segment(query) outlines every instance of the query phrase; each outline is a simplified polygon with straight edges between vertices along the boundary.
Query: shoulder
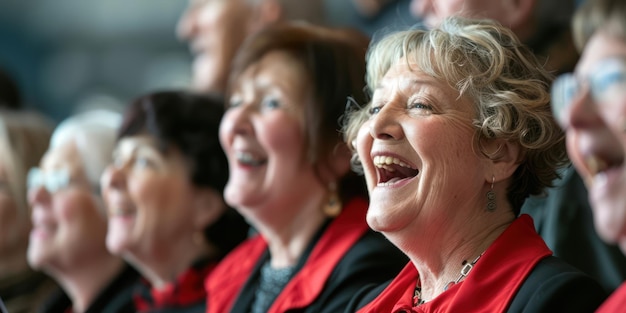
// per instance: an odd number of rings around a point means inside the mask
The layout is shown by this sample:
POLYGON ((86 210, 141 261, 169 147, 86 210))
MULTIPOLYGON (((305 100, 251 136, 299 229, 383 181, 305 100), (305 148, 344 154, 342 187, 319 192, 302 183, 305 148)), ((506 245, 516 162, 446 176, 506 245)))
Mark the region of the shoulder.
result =
MULTIPOLYGON (((324 310, 313 309, 308 312, 342 312, 350 302, 359 302, 356 297, 370 300, 376 297, 381 291, 373 291, 374 289, 378 290, 381 285, 395 277, 408 262, 408 258, 382 235, 370 230, 363 234, 355 244, 348 250, 332 272, 326 285, 317 302, 324 310)), ((384 289, 383 285, 380 290, 384 289)))
POLYGON ((597 308, 607 296, 606 292, 594 279, 556 257, 547 257, 539 262, 524 281, 509 307, 509 312, 554 312, 558 311, 577 312, 591 312, 597 308))

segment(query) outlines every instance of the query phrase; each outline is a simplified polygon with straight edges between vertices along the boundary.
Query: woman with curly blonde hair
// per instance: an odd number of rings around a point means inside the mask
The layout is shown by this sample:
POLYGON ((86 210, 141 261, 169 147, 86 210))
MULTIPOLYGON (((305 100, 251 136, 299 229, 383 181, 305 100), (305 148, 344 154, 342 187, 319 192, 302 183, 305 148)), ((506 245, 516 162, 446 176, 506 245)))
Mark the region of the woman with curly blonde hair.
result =
POLYGON ((367 221, 370 227, 382 233, 412 260, 390 284, 356 295, 349 310, 363 312, 527 312, 561 311, 578 312, 593 311, 605 297, 605 293, 595 281, 555 257, 536 232, 529 216, 519 214, 521 206, 528 195, 540 194, 558 175, 556 169, 567 163, 563 135, 551 114, 549 88, 552 77, 510 31, 493 21, 450 18, 433 30, 409 30, 385 37, 371 48, 368 57, 368 86, 372 96, 371 104, 348 116, 347 141, 352 144, 367 181, 370 199, 367 221))

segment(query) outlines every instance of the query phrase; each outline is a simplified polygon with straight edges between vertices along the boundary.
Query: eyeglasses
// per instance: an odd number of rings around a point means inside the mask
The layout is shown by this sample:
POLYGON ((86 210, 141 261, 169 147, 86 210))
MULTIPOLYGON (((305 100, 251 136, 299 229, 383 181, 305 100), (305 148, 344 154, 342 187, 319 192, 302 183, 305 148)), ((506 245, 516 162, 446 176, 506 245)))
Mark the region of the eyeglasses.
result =
POLYGON ((567 117, 573 103, 583 95, 586 91, 593 102, 597 105, 601 105, 617 99, 622 99, 626 98, 626 59, 622 58, 611 58, 602 61, 594 68, 593 72, 582 80, 571 73, 561 75, 554 81, 551 92, 552 100, 552 110, 555 117, 564 129, 568 127, 567 117))
POLYGON ((31 190, 42 186, 50 193, 54 193, 69 186, 71 180, 69 171, 65 169, 52 170, 44 172, 39 167, 35 167, 30 169, 27 178, 27 185, 29 190, 31 190))

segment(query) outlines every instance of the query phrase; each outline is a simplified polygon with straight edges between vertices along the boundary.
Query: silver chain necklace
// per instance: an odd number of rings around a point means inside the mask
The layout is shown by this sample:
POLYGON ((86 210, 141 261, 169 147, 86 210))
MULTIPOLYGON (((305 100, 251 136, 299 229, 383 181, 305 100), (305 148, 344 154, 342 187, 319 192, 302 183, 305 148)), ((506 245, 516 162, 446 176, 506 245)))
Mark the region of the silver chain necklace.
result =
MULTIPOLYGON (((466 277, 467 277, 484 252, 478 256, 469 264, 466 259, 462 263, 463 266, 460 272, 459 276, 455 281, 451 281, 444 287, 443 291, 447 290, 452 286, 458 283, 466 277)), ((419 278, 416 284, 413 297, 413 306, 415 307, 425 303, 427 301, 421 298, 421 284, 419 278)))

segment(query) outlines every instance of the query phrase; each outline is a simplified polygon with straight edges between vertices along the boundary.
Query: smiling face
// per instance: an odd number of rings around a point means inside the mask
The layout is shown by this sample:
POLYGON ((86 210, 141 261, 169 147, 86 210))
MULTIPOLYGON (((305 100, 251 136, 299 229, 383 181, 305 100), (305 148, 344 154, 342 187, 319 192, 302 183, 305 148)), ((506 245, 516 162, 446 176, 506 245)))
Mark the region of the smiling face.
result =
POLYGON ((409 68, 405 60, 400 60, 391 67, 374 91, 369 120, 361 127, 357 137, 357 152, 362 163, 370 195, 370 205, 367 217, 368 224, 375 230, 390 233, 403 230, 416 221, 416 227, 426 227, 431 229, 452 218, 462 218, 463 214, 473 214, 482 200, 476 198, 485 182, 484 159, 476 155, 472 146, 474 131, 471 122, 474 115, 471 102, 449 86, 419 71, 415 63, 409 68))
POLYGON ((193 84, 195 89, 202 91, 224 92, 232 60, 237 50, 247 35, 249 27, 246 23, 251 20, 250 15, 251 8, 242 0, 190 0, 189 7, 179 21, 178 30, 178 35, 189 42, 191 50, 195 54, 193 65, 193 84))
POLYGON ((102 177, 103 196, 107 205, 109 218, 109 230, 106 240, 108 249, 116 254, 129 255, 136 259, 145 260, 156 256, 177 241, 190 239, 193 233, 203 228, 196 219, 197 206, 194 201, 197 192, 190 180, 189 170, 182 154, 172 147, 166 154, 160 151, 152 137, 145 135, 123 137, 117 145, 114 154, 114 163, 106 169, 102 177))
POLYGON ((586 85, 578 92, 584 93, 576 96, 560 120, 566 128, 568 153, 577 170, 585 179, 589 192, 589 198, 593 208, 596 230, 606 241, 619 243, 622 250, 626 252, 626 198, 623 193, 626 188, 626 168, 624 162, 626 151, 626 42, 599 30, 588 42, 576 70, 576 76, 582 80, 604 74, 597 72, 600 68, 612 74, 605 77, 602 84, 592 87, 599 94, 591 96, 586 85), (610 67, 602 66, 608 62, 612 62, 610 67))
POLYGON ((302 190, 320 189, 320 184, 315 175, 312 164, 306 157, 307 145, 304 130, 304 117, 303 109, 307 101, 311 101, 310 90, 302 65, 284 52, 277 51, 268 53, 257 62, 249 66, 236 81, 230 99, 230 107, 223 118, 220 128, 220 140, 229 161, 230 175, 224 193, 227 203, 236 208, 249 217, 258 214, 288 219, 290 215, 286 212, 282 212, 281 217, 270 213, 272 207, 284 211, 284 207, 294 207, 294 200, 302 197, 302 190))
POLYGON ((105 246, 105 238, 107 230, 106 217, 93 192, 93 186, 88 182, 77 147, 72 140, 64 144, 56 147, 46 153, 41 163, 41 175, 45 176, 44 180, 48 180, 52 177, 57 177, 62 173, 69 178, 63 183, 57 184, 53 191, 48 190, 49 186, 36 185, 29 188, 28 201, 32 208, 32 220, 33 228, 30 234, 30 240, 28 250, 28 261, 31 266, 38 269, 68 269, 108 253, 105 246))

